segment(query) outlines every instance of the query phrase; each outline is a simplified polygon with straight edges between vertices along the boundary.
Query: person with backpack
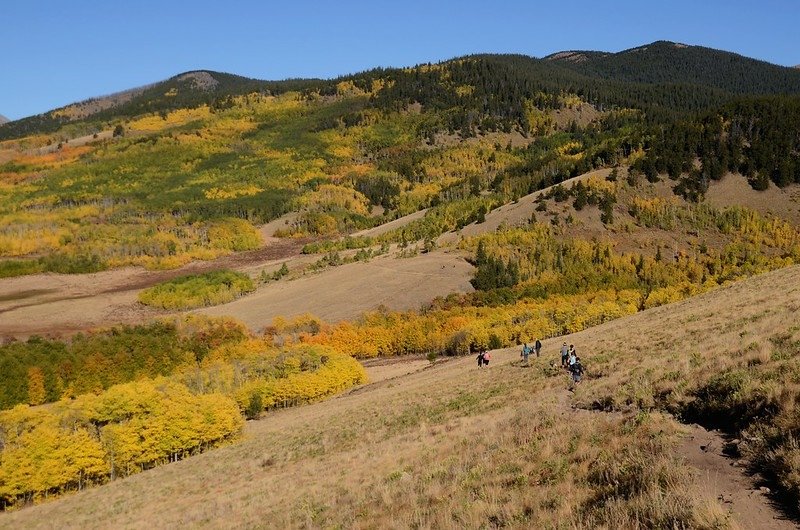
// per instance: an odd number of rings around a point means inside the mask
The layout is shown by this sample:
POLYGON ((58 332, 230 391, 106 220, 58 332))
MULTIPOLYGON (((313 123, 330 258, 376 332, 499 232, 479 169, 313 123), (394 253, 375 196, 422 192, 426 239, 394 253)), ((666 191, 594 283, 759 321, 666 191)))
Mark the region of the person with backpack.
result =
POLYGON ((488 366, 491 359, 491 352, 487 351, 484 350, 482 355, 483 359, 484 366, 488 366))
POLYGON ((524 364, 527 366, 529 363, 529 359, 530 351, 531 351, 527 343, 524 343, 522 349, 521 354, 520 354, 523 359, 524 364))
POLYGON ((574 364, 577 360, 577 354, 574 345, 570 345, 568 360, 567 365, 568 369, 570 369, 574 364))
POLYGON ((480 368, 482 368, 484 364, 484 353, 481 349, 478 353, 477 357, 476 357, 479 369, 480 368))
POLYGON ((581 378, 584 372, 584 368, 580 362, 580 358, 576 357, 575 362, 571 364, 569 369, 572 375, 572 379, 573 385, 577 385, 581 382, 581 378))
POLYGON ((536 340, 534 345, 534 349, 537 359, 538 357, 539 359, 542 346, 541 340, 537 339, 536 340))
POLYGON ((567 344, 567 342, 564 342, 561 348, 561 365, 562 369, 567 367, 567 362, 569 354, 569 348, 567 344))

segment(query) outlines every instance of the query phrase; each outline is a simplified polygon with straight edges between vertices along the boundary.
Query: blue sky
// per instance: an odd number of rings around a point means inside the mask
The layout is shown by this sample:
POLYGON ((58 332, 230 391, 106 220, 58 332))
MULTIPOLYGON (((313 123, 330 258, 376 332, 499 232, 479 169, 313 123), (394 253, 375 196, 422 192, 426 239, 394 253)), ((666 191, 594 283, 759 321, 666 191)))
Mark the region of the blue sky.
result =
POLYGON ((331 77, 379 66, 405 66, 479 52, 521 53, 540 57, 566 48, 616 51, 663 39, 723 49, 782 65, 800 64, 800 2, 792 0, 758 2, 705 0, 659 2, 635 1, 471 1, 450 2, 424 1, 269 1, 149 0, 122 2, 103 0, 0 0, 0 114, 16 119, 77 101, 157 81, 188 70, 211 69, 264 79, 283 79, 289 77, 331 77))

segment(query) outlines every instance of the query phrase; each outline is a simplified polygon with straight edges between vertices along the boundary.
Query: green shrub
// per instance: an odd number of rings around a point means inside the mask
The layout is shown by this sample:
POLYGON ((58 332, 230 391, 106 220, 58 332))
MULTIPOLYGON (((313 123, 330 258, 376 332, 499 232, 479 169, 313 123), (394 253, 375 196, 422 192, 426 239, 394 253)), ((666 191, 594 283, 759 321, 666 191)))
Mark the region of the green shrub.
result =
POLYGON ((220 304, 230 302, 245 293, 253 291, 255 287, 254 282, 246 275, 232 271, 215 271, 203 274, 186 276, 167 281, 144 290, 139 293, 138 300, 143 304, 166 309, 189 309, 220 304))
POLYGON ((38 273, 43 270, 40 262, 36 260, 2 260, 0 263, 0 278, 12 277, 38 273))
POLYGON ((263 401, 260 393, 254 390, 251 395, 247 406, 245 410, 245 417, 248 419, 258 419, 263 409, 263 401))

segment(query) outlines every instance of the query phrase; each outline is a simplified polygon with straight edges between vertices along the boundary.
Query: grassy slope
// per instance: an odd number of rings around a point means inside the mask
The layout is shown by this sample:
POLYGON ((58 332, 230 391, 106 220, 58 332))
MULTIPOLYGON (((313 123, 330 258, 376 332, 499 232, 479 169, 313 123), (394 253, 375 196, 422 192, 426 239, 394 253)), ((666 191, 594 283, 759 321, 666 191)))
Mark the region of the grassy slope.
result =
MULTIPOLYGON (((631 413, 602 414, 571 410, 563 373, 549 368, 561 339, 544 342, 544 357, 527 370, 516 366, 517 350, 496 351, 491 368, 478 373, 471 358, 459 359, 395 379, 381 381, 332 400, 294 410, 280 411, 248 425, 245 442, 51 503, 0 516, 1 527, 45 528, 57 522, 59 527, 218 527, 267 525, 274 527, 471 527, 505 525, 518 528, 563 526, 624 527, 682 524, 694 527, 729 526, 714 498, 694 490, 690 468, 678 464, 679 425, 642 403, 613 402, 631 413)), ((717 357, 728 365, 757 358, 770 363, 771 338, 787 331, 800 304, 797 266, 746 280, 679 303, 650 310, 567 337, 580 350, 589 370, 589 380, 575 393, 575 403, 588 406, 611 395, 634 391, 642 373, 656 379, 669 370, 688 374, 691 366, 711 366, 717 357), (742 341, 757 345, 739 357, 742 341)), ((695 385, 715 372, 706 368, 692 373, 687 384, 695 385)))

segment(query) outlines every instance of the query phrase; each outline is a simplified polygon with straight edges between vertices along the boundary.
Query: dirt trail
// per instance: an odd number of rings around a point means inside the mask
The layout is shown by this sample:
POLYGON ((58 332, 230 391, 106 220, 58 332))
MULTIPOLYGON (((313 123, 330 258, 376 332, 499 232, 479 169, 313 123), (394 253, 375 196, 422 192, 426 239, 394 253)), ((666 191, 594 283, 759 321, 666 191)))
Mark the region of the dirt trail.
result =
MULTIPOLYGON (((728 512, 733 520, 743 529, 776 530, 797 529, 798 525, 782 512, 770 498, 770 491, 759 484, 757 476, 751 476, 746 472, 746 468, 725 454, 726 440, 719 432, 708 430, 697 424, 685 425, 688 431, 677 451, 696 472, 695 477, 696 485, 702 497, 717 500, 728 512)), ((622 417, 623 413, 583 409, 573 406, 570 391, 564 390, 558 394, 556 405, 562 415, 575 414, 600 414, 622 417)))
POLYGON ((742 528, 769 530, 795 529, 799 526, 779 510, 771 499, 769 489, 759 486, 757 476, 749 476, 743 466, 738 466, 736 461, 724 454, 726 442, 722 435, 715 431, 709 431, 698 425, 688 425, 689 431, 680 450, 688 463, 698 471, 697 478, 698 487, 709 497, 717 498, 742 528))

